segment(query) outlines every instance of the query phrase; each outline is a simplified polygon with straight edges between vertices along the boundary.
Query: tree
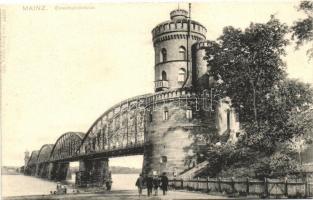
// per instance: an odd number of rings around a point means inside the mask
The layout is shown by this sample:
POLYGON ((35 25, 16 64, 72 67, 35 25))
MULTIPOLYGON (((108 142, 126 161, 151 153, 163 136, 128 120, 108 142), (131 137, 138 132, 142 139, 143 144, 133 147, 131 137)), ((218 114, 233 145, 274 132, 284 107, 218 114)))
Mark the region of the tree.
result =
MULTIPOLYGON (((305 43, 312 41, 313 41, 313 1, 302 1, 298 7, 298 11, 302 11, 306 14, 306 18, 299 20, 295 21, 293 26, 291 27, 292 33, 292 37, 296 42, 297 48, 305 43)), ((307 52, 310 58, 313 58, 313 45, 307 52)))
MULTIPOLYGON (((310 121, 307 117, 307 121, 298 117, 294 120, 293 120, 298 114, 309 110, 313 103, 313 91, 310 85, 301 82, 297 80, 286 79, 282 80, 271 89, 265 98, 260 101, 263 109, 258 114, 262 116, 262 120, 257 127, 250 123, 245 123, 243 126, 248 133, 251 133, 249 138, 247 140, 247 145, 258 148, 264 148, 268 151, 271 152, 275 151, 277 147, 276 143, 287 141, 296 136, 303 134, 298 130, 303 130, 310 125, 310 121)), ((313 121, 311 121, 312 125, 313 121)))
POLYGON ((201 151, 205 158, 210 161, 210 168, 207 173, 218 175, 229 175, 238 169, 257 177, 272 176, 279 173, 284 175, 299 169, 299 162, 297 162, 297 151, 289 147, 294 139, 306 133, 312 132, 313 117, 304 117, 303 113, 312 113, 313 91, 310 85, 296 80, 288 79, 285 70, 285 65, 281 58, 285 53, 285 48, 289 42, 286 36, 288 32, 288 27, 272 17, 266 24, 252 24, 243 31, 232 27, 224 28, 223 35, 206 49, 206 57, 210 71, 210 75, 216 79, 215 92, 221 97, 230 97, 232 105, 239 114, 241 123, 246 135, 235 145, 223 144, 217 147, 208 145, 207 149, 201 151))
POLYGON ((251 23, 249 27, 244 31, 230 27, 224 28, 222 36, 207 49, 206 54, 206 58, 211 69, 210 72, 215 79, 221 80, 216 88, 220 96, 225 97, 231 97, 233 106, 239 114, 241 122, 253 122, 257 125, 263 116, 259 116, 259 112, 263 110, 263 104, 260 103, 269 93, 272 88, 285 78, 285 65, 281 58, 282 55, 285 55, 285 47, 289 42, 285 37, 288 32, 288 26, 281 23, 272 16, 270 20, 265 24, 257 23, 258 24, 251 23))

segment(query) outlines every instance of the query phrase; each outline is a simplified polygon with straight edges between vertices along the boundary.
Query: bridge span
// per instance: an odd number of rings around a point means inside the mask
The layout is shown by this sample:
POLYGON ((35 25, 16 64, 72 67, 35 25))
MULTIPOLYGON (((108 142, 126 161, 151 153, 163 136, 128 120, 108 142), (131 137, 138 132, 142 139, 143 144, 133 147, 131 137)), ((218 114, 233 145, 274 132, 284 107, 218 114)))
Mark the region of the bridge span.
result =
POLYGON ((100 116, 91 126, 86 133, 78 132, 68 132, 61 135, 54 144, 46 144, 41 147, 39 151, 33 151, 29 159, 25 168, 25 174, 56 180, 65 180, 69 167, 69 162, 74 161, 79 161, 79 171, 77 174, 77 184, 82 186, 91 185, 102 185, 109 175, 108 167, 109 162, 109 158, 121 156, 134 155, 144 155, 143 168, 143 174, 168 172, 171 175, 177 175, 189 168, 192 164, 187 162, 190 155, 188 148, 194 142, 198 135, 205 133, 206 137, 205 140, 209 140, 214 133, 216 128, 215 124, 216 118, 213 103, 213 100, 217 106, 217 101, 205 94, 198 94, 190 90, 177 89, 153 94, 143 95, 128 99, 113 106, 100 116))
POLYGON ((205 40, 206 28, 198 22, 191 19, 186 10, 177 9, 170 12, 170 19, 158 24, 152 31, 152 38, 155 55, 154 77, 155 93, 143 95, 128 99, 115 105, 102 114, 90 127, 85 133, 69 132, 64 134, 52 145, 46 144, 38 151, 33 151, 30 157, 26 159, 25 173, 28 174, 56 180, 65 180, 70 161, 79 161, 79 171, 76 177, 76 184, 80 186, 95 185, 102 185, 109 175, 109 158, 119 156, 143 154, 142 175, 167 173, 169 177, 181 175, 197 164, 197 158, 193 150, 204 144, 213 143, 222 140, 236 140, 236 133, 239 129, 238 119, 235 112, 230 108, 230 100, 221 100, 211 94, 216 81, 212 76, 209 60, 204 59, 206 52, 213 43, 205 40), (201 90, 210 90, 210 96, 201 90))

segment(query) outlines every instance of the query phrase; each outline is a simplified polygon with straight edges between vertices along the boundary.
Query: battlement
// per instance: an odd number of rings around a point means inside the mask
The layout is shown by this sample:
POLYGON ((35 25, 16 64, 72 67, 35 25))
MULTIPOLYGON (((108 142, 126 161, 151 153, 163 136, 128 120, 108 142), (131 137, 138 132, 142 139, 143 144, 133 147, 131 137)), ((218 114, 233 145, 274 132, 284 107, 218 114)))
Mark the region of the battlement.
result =
MULTIPOLYGON (((188 22, 187 18, 185 19, 180 19, 182 18, 176 19, 168 21, 162 23, 158 25, 152 30, 153 40, 162 35, 167 33, 178 32, 187 32, 188 30, 188 22)), ((201 35, 204 39, 206 36, 207 29, 203 26, 203 25, 198 22, 191 20, 190 23, 190 31, 192 34, 196 34, 201 35)))

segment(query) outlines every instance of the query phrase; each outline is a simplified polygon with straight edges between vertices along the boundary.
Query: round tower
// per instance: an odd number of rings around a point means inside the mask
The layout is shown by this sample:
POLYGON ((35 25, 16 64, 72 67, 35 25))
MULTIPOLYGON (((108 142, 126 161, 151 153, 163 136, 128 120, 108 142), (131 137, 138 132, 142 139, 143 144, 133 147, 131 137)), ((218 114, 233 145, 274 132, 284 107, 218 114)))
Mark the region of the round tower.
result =
POLYGON ((206 28, 198 22, 190 19, 187 10, 177 9, 170 12, 170 20, 161 23, 155 27, 152 31, 155 54, 155 90, 156 92, 185 87, 191 87, 193 82, 192 79, 193 75, 191 46, 200 41, 204 41, 206 38, 206 28))
POLYGON ((27 149, 24 154, 24 166, 26 167, 30 157, 29 152, 27 149))
MULTIPOLYGON (((192 47, 192 58, 193 74, 192 72, 193 78, 193 85, 196 90, 201 92, 204 90, 208 90, 215 86, 214 85, 215 82, 213 78, 210 74, 210 62, 208 63, 204 58, 206 55, 206 49, 214 45, 212 42, 208 41, 202 41, 195 43, 192 47)), ((209 62, 211 58, 208 58, 209 62)))

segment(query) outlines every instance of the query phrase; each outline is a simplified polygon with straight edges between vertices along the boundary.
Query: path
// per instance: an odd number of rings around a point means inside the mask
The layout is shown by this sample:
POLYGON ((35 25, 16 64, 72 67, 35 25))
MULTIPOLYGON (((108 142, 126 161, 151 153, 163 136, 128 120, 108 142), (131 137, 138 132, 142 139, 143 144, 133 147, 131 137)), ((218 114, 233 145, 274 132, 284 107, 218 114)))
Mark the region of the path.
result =
POLYGON ((228 197, 210 195, 203 193, 194 192, 178 191, 169 191, 167 195, 165 196, 161 195, 157 196, 147 197, 145 193, 144 194, 144 195, 139 198, 137 191, 131 190, 123 190, 119 191, 104 192, 92 193, 71 194, 63 195, 34 195, 30 196, 12 197, 8 197, 3 199, 11 200, 30 199, 34 200, 36 199, 63 200, 67 200, 71 199, 76 200, 86 200, 84 199, 93 200, 139 200, 137 199, 144 200, 160 200, 183 199, 225 199, 228 197))

